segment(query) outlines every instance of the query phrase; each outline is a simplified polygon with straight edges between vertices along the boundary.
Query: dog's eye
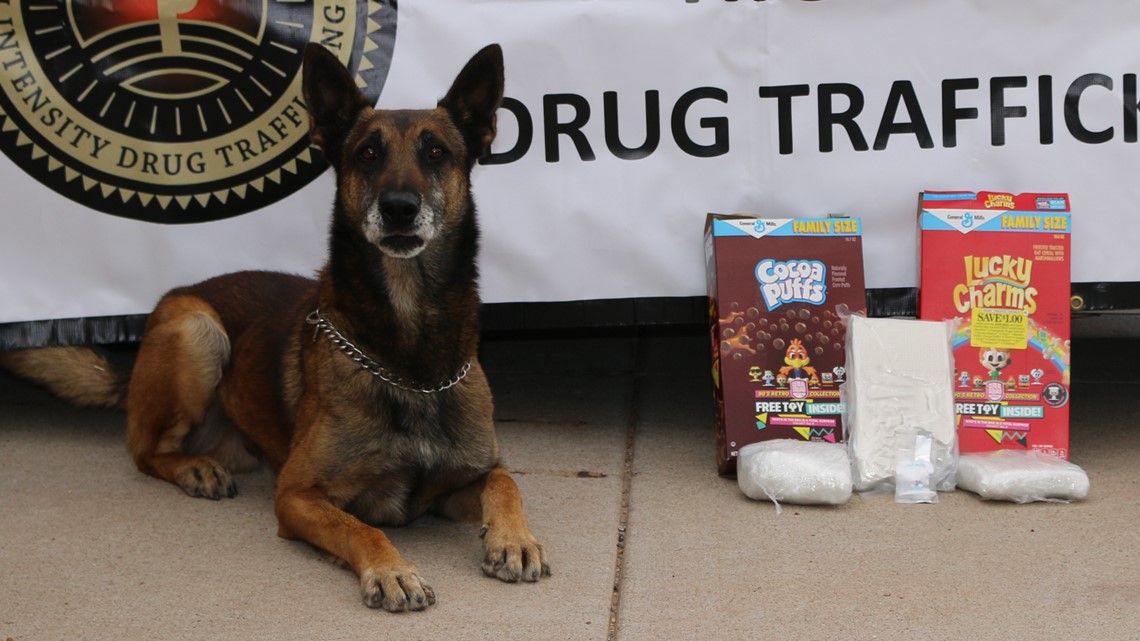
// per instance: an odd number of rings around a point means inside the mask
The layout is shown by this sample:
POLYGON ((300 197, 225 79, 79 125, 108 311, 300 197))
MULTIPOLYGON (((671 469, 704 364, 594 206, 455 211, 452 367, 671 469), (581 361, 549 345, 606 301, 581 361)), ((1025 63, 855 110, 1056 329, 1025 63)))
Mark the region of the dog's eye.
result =
POLYGON ((428 148, 427 153, 427 157, 431 160, 438 160, 442 158, 446 155, 446 150, 442 146, 438 145, 433 145, 428 148))
POLYGON ((360 148, 358 152, 360 158, 366 161, 374 161, 379 157, 379 153, 375 146, 367 145, 360 148))

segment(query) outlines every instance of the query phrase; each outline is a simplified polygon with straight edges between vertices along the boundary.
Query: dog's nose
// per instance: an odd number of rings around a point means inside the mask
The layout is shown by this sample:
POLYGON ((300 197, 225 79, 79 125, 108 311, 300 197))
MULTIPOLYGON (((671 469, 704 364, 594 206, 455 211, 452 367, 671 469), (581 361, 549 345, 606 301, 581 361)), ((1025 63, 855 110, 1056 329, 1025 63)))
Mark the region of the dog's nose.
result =
POLYGON ((393 224, 400 225, 411 223, 419 212, 421 205, 421 199, 419 195, 413 192, 386 192, 380 196, 379 204, 382 216, 393 224))

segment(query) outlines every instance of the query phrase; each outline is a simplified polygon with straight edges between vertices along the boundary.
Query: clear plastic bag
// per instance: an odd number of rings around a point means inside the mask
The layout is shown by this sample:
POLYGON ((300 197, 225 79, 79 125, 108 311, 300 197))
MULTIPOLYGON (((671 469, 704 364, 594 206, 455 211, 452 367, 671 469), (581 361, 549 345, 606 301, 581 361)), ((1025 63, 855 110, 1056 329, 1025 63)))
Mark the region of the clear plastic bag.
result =
POLYGON ((852 482, 850 462, 844 445, 820 441, 799 441, 791 439, 776 439, 746 445, 740 449, 737 464, 737 479, 740 488, 745 495, 757 500, 769 500, 776 504, 778 512, 780 503, 840 505, 847 502, 852 495, 852 482))
POLYGON ((934 466, 932 461, 933 437, 928 432, 919 431, 915 437, 913 446, 898 450, 895 480, 895 499, 897 503, 909 504, 938 503, 938 496, 933 484, 934 466))
POLYGON ((887 491, 894 486, 899 450, 914 448, 916 435, 923 431, 931 436, 930 461, 932 465, 931 483, 936 491, 954 490, 958 453, 957 427, 954 414, 953 375, 954 367, 949 323, 887 318, 870 319, 860 315, 849 315, 847 319, 847 381, 840 390, 847 409, 844 419, 844 432, 852 463, 855 491, 887 491))
POLYGON ((1038 501, 1067 502, 1086 498, 1090 484, 1087 474, 1079 466, 1055 456, 1031 450, 1000 450, 991 452, 961 454, 957 476, 957 487, 975 493, 985 499, 1025 503, 1038 501))

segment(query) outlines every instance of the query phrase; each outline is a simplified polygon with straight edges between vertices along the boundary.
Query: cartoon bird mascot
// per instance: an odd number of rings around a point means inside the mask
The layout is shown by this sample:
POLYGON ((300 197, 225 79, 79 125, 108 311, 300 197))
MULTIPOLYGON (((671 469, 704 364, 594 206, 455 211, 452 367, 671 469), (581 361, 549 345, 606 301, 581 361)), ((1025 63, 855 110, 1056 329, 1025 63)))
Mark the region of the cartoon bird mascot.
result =
POLYGON ((817 374, 815 368, 809 366, 810 360, 806 349, 803 345, 800 339, 792 339, 787 349, 784 361, 786 365, 779 370, 781 374, 792 380, 797 379, 809 380, 817 374))

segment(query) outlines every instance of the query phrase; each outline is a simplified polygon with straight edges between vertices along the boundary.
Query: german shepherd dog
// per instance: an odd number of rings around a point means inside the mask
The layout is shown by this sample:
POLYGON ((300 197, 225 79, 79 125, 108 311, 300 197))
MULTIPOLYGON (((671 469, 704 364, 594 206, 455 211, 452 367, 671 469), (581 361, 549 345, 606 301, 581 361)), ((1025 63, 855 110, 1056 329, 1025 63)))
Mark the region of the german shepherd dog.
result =
POLYGON ((236 495, 231 472, 261 458, 276 472, 275 510, 281 538, 303 540, 349 565, 358 573, 364 604, 392 611, 421 610, 435 602, 435 593, 412 563, 404 559, 377 525, 403 525, 428 512, 459 520, 482 520, 483 573, 509 582, 534 581, 551 574, 545 552, 529 531, 518 488, 500 462, 488 383, 478 361, 477 225, 469 178, 475 161, 490 148, 503 91, 502 52, 496 44, 484 48, 467 63, 435 110, 373 110, 338 59, 313 43, 304 51, 303 92, 310 116, 310 137, 336 172, 328 261, 314 280, 267 271, 228 274, 166 293, 149 318, 129 382, 117 381, 101 355, 87 348, 56 348, 0 353, 5 367, 45 384, 63 397, 87 405, 126 405, 128 449, 140 471, 175 484, 192 496, 219 499, 236 495))

